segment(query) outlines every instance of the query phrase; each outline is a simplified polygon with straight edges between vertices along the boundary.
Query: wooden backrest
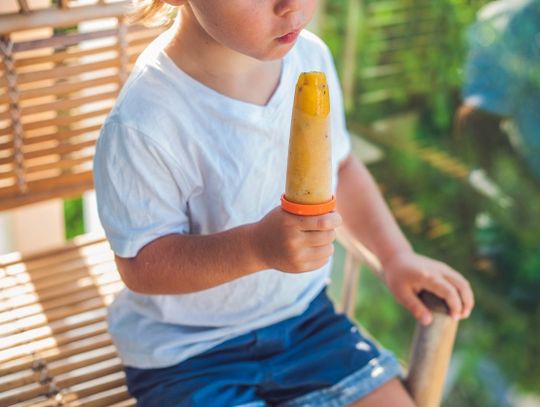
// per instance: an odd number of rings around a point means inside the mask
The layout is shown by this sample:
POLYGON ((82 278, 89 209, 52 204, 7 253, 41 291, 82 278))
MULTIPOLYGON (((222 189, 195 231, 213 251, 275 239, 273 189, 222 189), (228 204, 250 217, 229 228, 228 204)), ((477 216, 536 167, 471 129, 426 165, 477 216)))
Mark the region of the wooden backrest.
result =
MULTIPOLYGON (((50 199, 74 196, 92 188, 92 161, 98 133, 138 55, 163 29, 126 25, 124 17, 128 1, 69 8, 67 0, 49 9, 32 10, 25 1, 19 0, 23 14, 0 15, 0 199, 0 211, 50 199)), ((122 366, 106 327, 106 307, 123 285, 115 268, 113 254, 105 239, 83 236, 61 248, 22 258, 16 253, 0 256, 0 406, 134 406, 134 401, 127 392, 122 366)))
POLYGON ((95 142, 104 118, 111 108, 119 91, 139 53, 162 29, 127 25, 124 17, 127 1, 116 3, 87 6, 61 10, 47 9, 19 15, 0 15, 0 53, 2 60, 0 71, 0 211, 52 198, 74 196, 92 188, 92 162, 95 142))

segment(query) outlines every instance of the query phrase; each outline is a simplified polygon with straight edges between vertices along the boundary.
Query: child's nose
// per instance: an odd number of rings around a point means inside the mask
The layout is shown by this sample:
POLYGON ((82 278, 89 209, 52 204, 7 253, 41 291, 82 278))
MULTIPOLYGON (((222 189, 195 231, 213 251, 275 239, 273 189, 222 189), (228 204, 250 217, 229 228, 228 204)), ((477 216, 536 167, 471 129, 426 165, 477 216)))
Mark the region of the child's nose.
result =
POLYGON ((301 10, 303 0, 279 0, 274 9, 274 12, 280 17, 282 17, 290 13, 295 12, 301 10))

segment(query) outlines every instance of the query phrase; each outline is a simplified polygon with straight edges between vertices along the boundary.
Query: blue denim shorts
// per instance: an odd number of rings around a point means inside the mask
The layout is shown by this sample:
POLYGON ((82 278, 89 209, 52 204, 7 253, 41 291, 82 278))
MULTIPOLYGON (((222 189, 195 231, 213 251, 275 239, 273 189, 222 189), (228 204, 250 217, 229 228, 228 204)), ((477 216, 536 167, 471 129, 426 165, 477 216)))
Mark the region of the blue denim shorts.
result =
POLYGON ((336 313, 324 290, 312 302, 306 311, 301 315, 229 340, 199 355, 170 367, 155 369, 141 369, 125 367, 129 392, 136 398, 140 407, 189 407, 270 406, 295 407, 300 406, 345 406, 361 398, 401 373, 397 359, 389 352, 379 348, 360 331, 346 316, 336 313))

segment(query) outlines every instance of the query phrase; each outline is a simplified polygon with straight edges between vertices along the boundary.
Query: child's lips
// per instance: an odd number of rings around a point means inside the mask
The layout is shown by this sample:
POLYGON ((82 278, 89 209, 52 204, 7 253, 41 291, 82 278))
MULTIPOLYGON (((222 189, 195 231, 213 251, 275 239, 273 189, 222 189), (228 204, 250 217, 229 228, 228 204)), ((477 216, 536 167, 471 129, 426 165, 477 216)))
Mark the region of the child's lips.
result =
POLYGON ((300 29, 296 29, 276 39, 281 43, 286 44, 294 42, 297 38, 301 30, 300 29))

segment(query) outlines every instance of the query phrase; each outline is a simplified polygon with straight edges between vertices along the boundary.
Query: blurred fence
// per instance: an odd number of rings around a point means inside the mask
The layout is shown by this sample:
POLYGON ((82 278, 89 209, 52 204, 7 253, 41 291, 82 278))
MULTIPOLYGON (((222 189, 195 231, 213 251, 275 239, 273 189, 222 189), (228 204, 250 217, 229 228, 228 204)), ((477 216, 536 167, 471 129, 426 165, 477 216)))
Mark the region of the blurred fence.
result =
POLYGON ((384 112, 384 104, 405 105, 418 97, 431 103, 437 103, 437 98, 457 89, 461 81, 460 72, 466 50, 465 35, 467 27, 474 19, 476 12, 487 0, 334 0, 325 2, 325 12, 321 18, 322 34, 336 56, 342 79, 347 110, 362 110, 359 117, 368 118, 378 116, 376 110, 384 112))

